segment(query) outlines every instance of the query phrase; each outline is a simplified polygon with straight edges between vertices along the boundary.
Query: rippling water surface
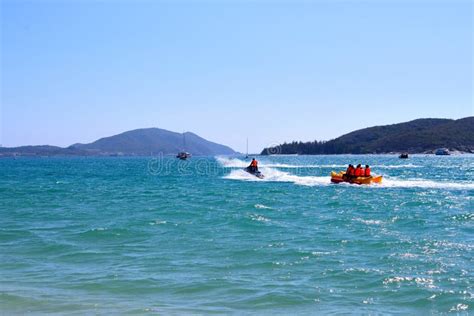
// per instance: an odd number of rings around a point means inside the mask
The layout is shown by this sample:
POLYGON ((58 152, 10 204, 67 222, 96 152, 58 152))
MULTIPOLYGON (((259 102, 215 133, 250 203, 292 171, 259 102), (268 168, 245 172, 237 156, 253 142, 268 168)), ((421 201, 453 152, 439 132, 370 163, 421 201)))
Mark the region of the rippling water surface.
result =
POLYGON ((260 180, 240 170, 247 163, 241 158, 194 158, 187 162, 179 162, 171 158, 27 158, 0 159, 0 310, 7 314, 40 313, 163 313, 167 314, 234 313, 282 314, 323 312, 364 313, 467 313, 474 309, 474 209, 474 156, 443 157, 415 156, 405 161, 393 156, 282 156, 260 158, 265 180, 260 180), (343 168, 348 163, 371 164, 373 173, 384 175, 383 185, 365 186, 329 184, 329 172, 343 168))

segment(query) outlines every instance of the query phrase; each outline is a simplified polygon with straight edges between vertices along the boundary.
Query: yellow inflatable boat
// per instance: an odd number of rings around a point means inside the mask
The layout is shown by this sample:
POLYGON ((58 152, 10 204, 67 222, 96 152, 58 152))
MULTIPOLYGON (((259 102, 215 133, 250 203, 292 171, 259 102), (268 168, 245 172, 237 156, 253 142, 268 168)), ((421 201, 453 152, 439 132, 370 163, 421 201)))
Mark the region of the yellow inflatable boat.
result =
POLYGON ((363 177, 345 177, 345 172, 343 171, 338 172, 332 171, 331 174, 331 182, 335 183, 339 183, 344 182, 355 184, 364 184, 381 183, 382 181, 382 177, 381 175, 377 176, 363 177))

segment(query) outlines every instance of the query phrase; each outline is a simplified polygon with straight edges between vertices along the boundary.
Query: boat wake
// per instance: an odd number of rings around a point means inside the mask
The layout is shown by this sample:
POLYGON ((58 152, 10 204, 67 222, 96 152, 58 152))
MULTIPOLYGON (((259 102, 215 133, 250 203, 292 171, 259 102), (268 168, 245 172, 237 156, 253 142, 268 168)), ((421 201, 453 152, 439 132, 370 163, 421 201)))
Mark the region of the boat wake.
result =
MULTIPOLYGON (((268 162, 264 161, 260 161, 258 165, 262 167, 279 168, 285 168, 289 169, 296 168, 319 168, 323 167, 332 168, 341 168, 345 166, 339 165, 299 165, 285 164, 268 162)), ((235 158, 220 157, 216 157, 217 162, 224 168, 244 168, 248 166, 250 162, 250 159, 248 162, 235 158)))
MULTIPOLYGON (((242 169, 248 166, 248 162, 236 158, 216 157, 216 159, 222 167, 232 169, 229 174, 223 177, 226 179, 245 181, 282 182, 295 183, 293 184, 308 186, 322 186, 333 185, 330 180, 330 176, 302 176, 293 174, 287 171, 278 170, 278 168, 286 169, 297 168, 331 168, 335 169, 344 167, 337 165, 293 165, 261 162, 259 169, 264 175, 265 179, 259 179, 242 169)), ((438 189, 467 190, 474 190, 474 183, 470 182, 451 182, 435 181, 421 178, 409 179, 405 179, 393 177, 387 177, 385 174, 381 184, 373 184, 369 186, 363 185, 362 186, 345 183, 337 184, 339 186, 345 186, 363 188, 415 188, 438 189)), ((418 168, 419 166, 409 164, 407 165, 382 165, 376 167, 381 169, 404 168, 418 168)))
POLYGON ((293 183, 299 185, 311 186, 322 185, 330 185, 330 177, 306 176, 301 176, 293 175, 287 172, 278 170, 273 168, 266 167, 262 167, 258 169, 263 173, 265 177, 264 179, 260 179, 248 173, 243 170, 233 170, 226 176, 223 178, 228 179, 246 181, 252 181, 275 182, 286 182, 293 183))
POLYGON ((235 158, 219 157, 215 157, 216 160, 222 167, 227 168, 244 168, 248 166, 250 162, 246 162, 242 160, 235 158))
POLYGON ((287 182, 299 185, 311 186, 322 185, 330 185, 330 177, 328 176, 323 177, 317 176, 302 176, 294 175, 288 172, 275 169, 278 168, 311 168, 311 166, 305 165, 293 165, 269 163, 261 162, 259 165, 259 169, 266 178, 260 179, 243 170, 243 168, 247 167, 249 163, 236 158, 216 157, 216 159, 221 166, 225 168, 239 168, 236 170, 231 170, 230 174, 229 174, 223 178, 228 179, 246 181, 282 182, 287 182))
POLYGON ((406 188, 422 188, 445 189, 468 190, 474 190, 474 183, 460 182, 451 182, 435 181, 424 179, 410 179, 386 178, 384 177, 381 187, 406 188))
MULTIPOLYGON (((307 168, 319 168, 346 169, 348 165, 336 164, 305 164, 301 165, 278 163, 271 162, 265 161, 260 161, 259 165, 263 167, 278 168, 286 169, 307 168)), ((219 157, 214 157, 220 165, 225 168, 244 168, 248 166, 251 161, 247 162, 237 158, 219 157)), ((400 165, 375 165, 371 167, 381 169, 400 169, 421 168, 422 166, 411 164, 402 164, 400 165)))

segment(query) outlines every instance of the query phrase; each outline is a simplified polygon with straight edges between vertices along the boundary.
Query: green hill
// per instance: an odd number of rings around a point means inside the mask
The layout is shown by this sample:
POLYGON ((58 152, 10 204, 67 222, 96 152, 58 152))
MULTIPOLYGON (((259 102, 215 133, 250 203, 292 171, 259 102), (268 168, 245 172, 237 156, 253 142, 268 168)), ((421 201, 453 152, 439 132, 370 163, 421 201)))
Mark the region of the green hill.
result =
POLYGON ((147 128, 129 131, 109 137, 102 138, 90 144, 76 144, 69 147, 70 148, 84 150, 90 152, 135 155, 148 155, 152 153, 175 154, 184 149, 194 155, 203 156, 209 155, 232 154, 236 153, 232 149, 226 146, 214 143, 206 140, 193 133, 187 132, 183 134, 169 131, 157 128, 147 128))
POLYGON ((272 154, 359 154, 400 152, 417 153, 432 152, 437 148, 444 147, 453 151, 474 152, 474 117, 469 117, 457 120, 443 119, 419 119, 408 122, 390 125, 372 127, 359 130, 343 135, 335 139, 329 141, 299 142, 286 143, 270 148, 265 148, 262 152, 263 155, 272 154))

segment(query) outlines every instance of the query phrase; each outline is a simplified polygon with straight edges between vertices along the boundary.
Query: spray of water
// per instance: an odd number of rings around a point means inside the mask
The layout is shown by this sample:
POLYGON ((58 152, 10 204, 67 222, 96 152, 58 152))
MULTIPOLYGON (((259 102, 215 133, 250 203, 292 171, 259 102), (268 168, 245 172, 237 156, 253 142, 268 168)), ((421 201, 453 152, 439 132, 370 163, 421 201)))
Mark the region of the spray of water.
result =
MULTIPOLYGON (((261 163, 259 169, 265 175, 265 179, 259 179, 243 170, 249 163, 245 161, 236 158, 216 157, 216 159, 222 167, 233 169, 224 178, 228 179, 246 181, 285 182, 308 186, 325 186, 331 184, 329 176, 301 176, 292 174, 286 171, 278 170, 278 168, 286 169, 297 168, 342 168, 345 166, 333 165, 293 165, 273 163, 261 163)), ((381 184, 374 184, 370 187, 385 188, 422 188, 445 189, 470 190, 474 190, 474 183, 468 182, 451 182, 435 181, 421 178, 413 179, 404 179, 389 177, 385 176, 381 184)), ((376 167, 382 169, 403 168, 417 168, 422 166, 407 164, 409 165, 380 165, 376 167)), ((367 187, 365 186, 358 186, 347 184, 341 184, 357 187, 367 187)))

